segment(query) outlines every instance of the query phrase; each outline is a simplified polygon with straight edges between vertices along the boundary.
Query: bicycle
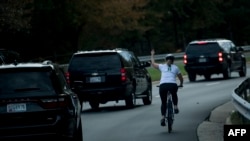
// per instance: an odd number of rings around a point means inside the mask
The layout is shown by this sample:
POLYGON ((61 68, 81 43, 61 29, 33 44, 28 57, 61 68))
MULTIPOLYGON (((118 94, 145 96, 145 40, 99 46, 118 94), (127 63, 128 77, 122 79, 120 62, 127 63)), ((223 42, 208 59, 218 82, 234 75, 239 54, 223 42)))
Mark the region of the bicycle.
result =
MULTIPOLYGON (((169 90, 167 94, 166 107, 166 111, 165 122, 167 123, 168 127, 168 132, 170 133, 172 132, 172 128, 174 121, 174 113, 175 115, 174 110, 174 106, 172 98, 172 95, 169 90)), ((178 86, 178 88, 182 87, 184 86, 178 86)), ((159 87, 159 85, 156 86, 159 87)))

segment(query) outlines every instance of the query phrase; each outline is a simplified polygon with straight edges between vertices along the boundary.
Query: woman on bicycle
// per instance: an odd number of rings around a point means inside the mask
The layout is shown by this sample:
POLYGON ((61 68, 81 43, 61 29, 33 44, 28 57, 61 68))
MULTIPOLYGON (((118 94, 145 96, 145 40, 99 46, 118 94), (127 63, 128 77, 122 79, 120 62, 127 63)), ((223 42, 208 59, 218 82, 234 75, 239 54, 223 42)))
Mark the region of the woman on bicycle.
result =
POLYGON ((177 92, 178 88, 176 78, 177 76, 180 82, 179 87, 182 87, 183 85, 183 77, 181 73, 179 67, 174 64, 173 63, 175 58, 174 57, 172 54, 167 54, 165 60, 166 62, 163 64, 159 64, 155 62, 154 57, 155 52, 153 48, 151 51, 151 66, 161 71, 161 75, 160 82, 159 92, 161 100, 161 112, 162 116, 161 123, 162 126, 165 126, 166 105, 167 97, 167 92, 170 91, 172 95, 174 107, 174 111, 176 114, 179 113, 178 105, 178 99, 177 92))

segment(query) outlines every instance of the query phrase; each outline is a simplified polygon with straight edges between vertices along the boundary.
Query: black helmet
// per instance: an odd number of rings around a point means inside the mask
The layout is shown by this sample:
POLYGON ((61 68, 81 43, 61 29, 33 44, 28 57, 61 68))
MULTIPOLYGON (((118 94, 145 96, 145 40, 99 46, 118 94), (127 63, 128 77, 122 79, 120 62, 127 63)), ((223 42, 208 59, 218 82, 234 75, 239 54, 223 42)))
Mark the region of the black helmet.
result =
POLYGON ((167 60, 171 60, 173 62, 175 58, 173 55, 174 54, 167 54, 165 58, 167 60))

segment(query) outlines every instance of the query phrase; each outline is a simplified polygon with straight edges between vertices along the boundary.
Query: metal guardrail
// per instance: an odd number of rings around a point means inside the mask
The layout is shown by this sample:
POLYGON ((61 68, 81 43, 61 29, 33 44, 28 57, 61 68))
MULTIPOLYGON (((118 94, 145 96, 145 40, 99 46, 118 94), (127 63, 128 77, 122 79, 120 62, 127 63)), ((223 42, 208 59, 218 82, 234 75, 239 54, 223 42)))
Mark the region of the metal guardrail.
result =
POLYGON ((235 88, 232 94, 232 102, 237 111, 243 116, 249 120, 250 120, 250 78, 245 79, 236 89, 235 88))
POLYGON ((243 51, 249 52, 250 50, 250 45, 245 45, 247 46, 240 46, 245 50, 243 51))
MULTIPOLYGON (((167 54, 159 54, 154 56, 155 60, 164 60, 164 59, 166 55, 167 54)), ((140 56, 138 57, 140 61, 148 61, 152 58, 149 58, 152 56, 149 55, 147 56, 140 56)), ((176 57, 174 58, 179 59, 183 58, 184 52, 179 52, 181 53, 171 53, 176 57)))

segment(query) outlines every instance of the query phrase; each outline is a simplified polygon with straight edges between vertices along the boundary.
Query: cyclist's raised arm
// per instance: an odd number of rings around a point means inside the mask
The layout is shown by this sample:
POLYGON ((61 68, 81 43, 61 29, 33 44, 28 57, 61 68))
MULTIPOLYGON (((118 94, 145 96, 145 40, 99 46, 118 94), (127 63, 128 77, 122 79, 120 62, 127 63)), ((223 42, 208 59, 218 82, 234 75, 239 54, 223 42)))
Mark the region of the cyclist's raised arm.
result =
POLYGON ((155 52, 153 48, 151 51, 151 63, 152 67, 157 68, 155 69, 159 69, 159 64, 155 62, 154 57, 155 52))

